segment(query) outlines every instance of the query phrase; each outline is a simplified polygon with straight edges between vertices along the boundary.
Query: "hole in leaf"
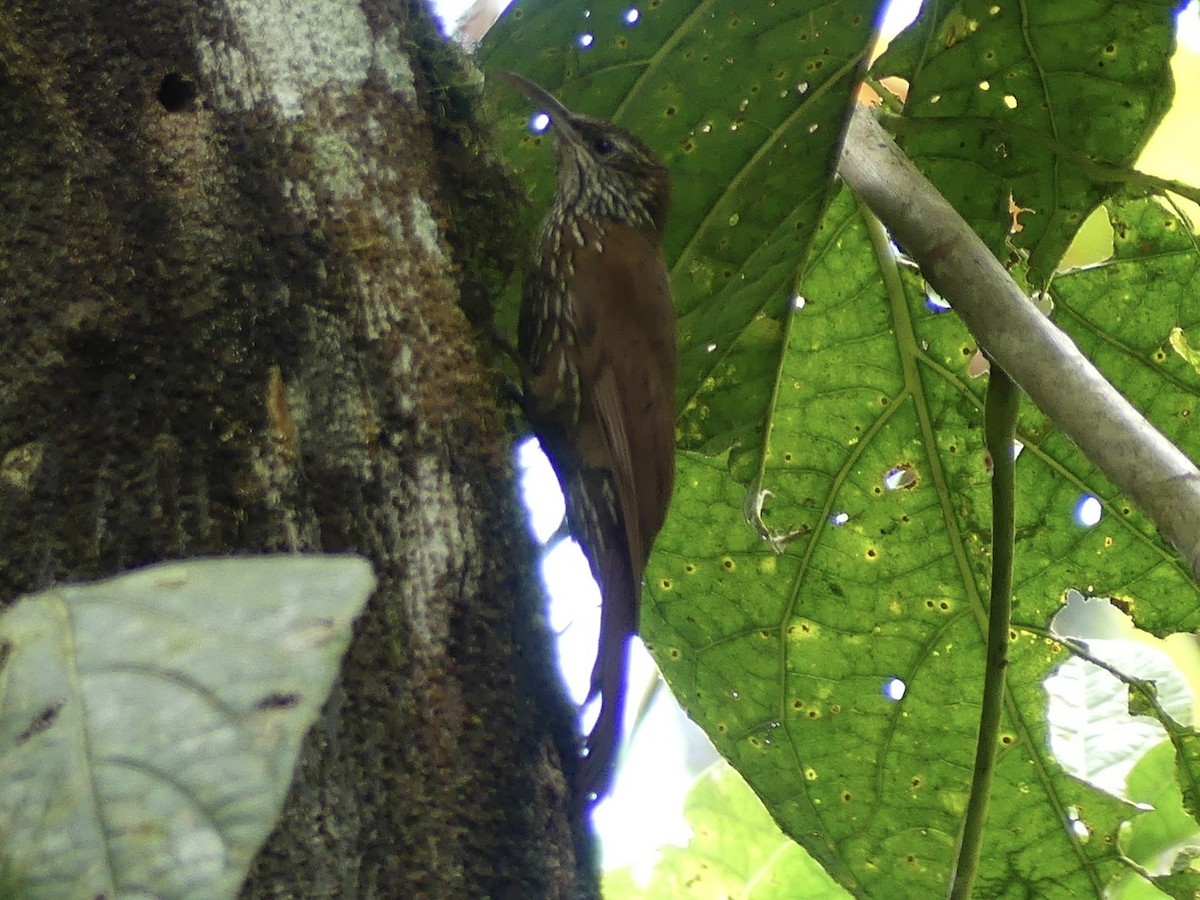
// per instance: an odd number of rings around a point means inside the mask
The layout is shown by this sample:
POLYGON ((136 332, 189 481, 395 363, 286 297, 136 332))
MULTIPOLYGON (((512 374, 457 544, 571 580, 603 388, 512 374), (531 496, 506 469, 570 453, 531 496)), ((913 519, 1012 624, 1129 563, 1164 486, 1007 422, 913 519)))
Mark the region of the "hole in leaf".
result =
POLYGON ((950 304, 935 290, 926 282, 926 298, 925 305, 926 309, 935 314, 943 313, 951 309, 950 304))
POLYGON ((1070 806, 1067 811, 1067 825, 1072 834, 1082 842, 1086 842, 1090 837, 1091 833, 1090 829, 1080 816, 1077 806, 1070 806))
POLYGON ((1084 527, 1093 527, 1101 520, 1103 513, 1102 505, 1096 497, 1090 494, 1083 494, 1075 506, 1074 519, 1076 523, 1084 527))
POLYGON ((890 491, 914 487, 917 481, 916 473, 910 463, 904 463, 890 470, 884 477, 884 487, 890 491))

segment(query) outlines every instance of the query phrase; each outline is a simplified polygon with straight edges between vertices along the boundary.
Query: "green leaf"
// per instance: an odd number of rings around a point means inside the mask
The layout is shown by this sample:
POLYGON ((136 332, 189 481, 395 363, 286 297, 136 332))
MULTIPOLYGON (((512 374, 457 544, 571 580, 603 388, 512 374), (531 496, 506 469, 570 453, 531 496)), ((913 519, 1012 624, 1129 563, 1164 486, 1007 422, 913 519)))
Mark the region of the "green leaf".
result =
POLYGON ((738 897, 747 900, 789 900, 800 896, 808 900, 839 900, 848 896, 802 848, 781 832, 759 800, 736 772, 720 764, 702 775, 689 794, 684 812, 694 834, 686 848, 665 847, 645 890, 636 887, 630 870, 605 873, 604 895, 608 899, 675 900, 680 897, 738 897))
POLYGON ((1132 769, 1127 779, 1127 791, 1130 799, 1153 809, 1131 822, 1122 835, 1122 850, 1135 863, 1155 875, 1175 875, 1176 886, 1187 886, 1191 897, 1200 887, 1200 875, 1188 866, 1190 862, 1200 851, 1200 826, 1184 811, 1179 786, 1173 776, 1175 767, 1175 752, 1170 742, 1164 741, 1145 754, 1132 769))
MULTIPOLYGON (((1054 282, 1055 318, 1096 366, 1128 395, 1149 420, 1193 459, 1200 455, 1200 436, 1196 429, 1200 374, 1167 346, 1175 326, 1190 330, 1200 327, 1200 256, 1194 236, 1176 215, 1151 198, 1109 204, 1107 210, 1114 232, 1114 256, 1103 264, 1059 278, 1054 282)), ((1118 597, 1138 626, 1156 635, 1200 629, 1200 592, 1178 556, 1158 540, 1153 528, 1104 482, 1097 479, 1088 464, 1066 449, 1070 442, 1049 430, 1037 438, 1037 450, 1062 460, 1069 470, 1063 474, 1083 487, 1087 483, 1104 504, 1105 516, 1126 521, 1119 527, 1108 525, 1081 533, 1079 542, 1051 548, 1053 556, 1042 557, 1043 565, 1053 565, 1059 581, 1094 586, 1088 593, 1118 597), (1120 569, 1137 575, 1135 583, 1117 573, 1120 569)))
MULTIPOLYGON (((926 309, 922 285, 874 245, 853 201, 842 197, 825 218, 776 384, 769 440, 761 467, 762 525, 767 532, 798 534, 777 553, 745 519, 747 489, 730 472, 729 459, 681 453, 675 503, 650 565, 643 629, 668 680, 684 704, 763 799, 775 817, 840 883, 857 896, 933 895, 944 890, 969 782, 983 662, 983 596, 988 568, 987 467, 979 424, 981 384, 966 373, 974 346, 955 317, 926 309), (843 257, 876 259, 882 277, 848 277, 843 257), (907 685, 899 703, 884 695, 892 678, 907 685)), ((1070 587, 1119 596, 1141 626, 1187 628, 1196 615, 1196 588, 1177 557, 1036 410, 1026 407, 1020 430, 1015 628, 1008 669, 1009 701, 979 890, 988 897, 1096 895, 1123 870, 1115 845, 1119 827, 1135 810, 1067 776, 1048 751, 1042 680, 1066 657, 1045 630, 1070 587), (1101 498, 1106 516, 1092 529, 1074 523, 1074 508, 1086 492, 1101 498), (1067 830, 1072 810, 1087 829, 1086 838, 1067 830)), ((1195 250, 1170 250, 1179 235, 1160 206, 1139 203, 1113 208, 1113 220, 1141 222, 1137 254, 1123 244, 1112 263, 1056 280, 1060 316, 1087 298, 1090 328, 1120 335, 1123 348, 1143 330, 1127 320, 1129 301, 1113 302, 1125 280, 1152 276, 1194 298, 1200 282, 1195 250)), ((1158 377, 1140 389, 1160 427, 1184 437, 1195 396, 1170 382, 1193 377, 1190 367, 1164 351, 1158 377)), ((1196 784, 1195 737, 1167 723, 1180 747, 1185 781, 1196 784)), ((1148 363, 1130 357, 1112 374, 1119 382, 1148 363)), ((1162 345, 1170 328, 1157 326, 1169 309, 1146 326, 1162 345)))
MULTIPOLYGON (((661 545, 663 563, 650 574, 655 601, 645 609, 645 633, 655 636, 653 649, 670 684, 719 749, 747 777, 779 822, 850 892, 861 897, 932 896, 943 890, 966 794, 973 744, 982 657, 975 621, 960 599, 926 579, 874 584, 862 563, 853 579, 852 546, 862 539, 843 526, 807 572, 800 556, 776 556, 739 518, 741 488, 715 463, 685 454, 679 477, 704 499, 678 510, 681 517, 704 515, 714 536, 679 544, 687 530, 667 527, 661 545), (885 697, 883 686, 899 675, 908 691, 899 703, 885 697), (813 585, 800 601, 794 587, 806 579, 813 585)), ((1106 880, 1078 872, 1090 849, 1101 857, 1107 876, 1120 870, 1114 853, 1099 839, 1076 846, 1064 827, 1067 807, 1077 804, 1094 831, 1114 835, 1121 806, 1060 775, 1047 757, 1038 681, 1051 654, 1041 641, 1024 640, 1036 659, 1013 666, 1014 708, 1031 714, 1032 721, 1011 720, 1005 730, 992 815, 997 837, 989 835, 981 896, 1005 896, 995 860, 1038 877, 1024 888, 1028 896, 1057 897, 1106 880)))
POLYGON ((1175 0, 1131 0, 1115 4, 1102 0, 1040 0, 1036 3, 963 0, 959 2, 926 2, 918 21, 875 63, 874 74, 902 76, 910 84, 899 134, 902 147, 999 256, 1006 259, 1011 219, 1009 200, 1028 211, 1020 216, 1021 231, 1010 238, 1013 245, 1028 256, 1031 280, 1038 285, 1048 282, 1068 244, 1089 213, 1122 181, 1137 181, 1124 167, 1133 164, 1174 97, 1169 65, 1175 39, 1175 0))
MULTIPOLYGON (((1114 256, 1103 264, 1059 278, 1055 283, 1055 318, 1105 374, 1127 393, 1156 427, 1193 459, 1200 455, 1200 438, 1194 426, 1200 389, 1200 374, 1168 345, 1175 326, 1188 331, 1200 326, 1200 310, 1194 301, 1200 292, 1200 254, 1195 237, 1181 218, 1154 199, 1137 199, 1108 205, 1107 212, 1113 231, 1114 256)), ((1138 626, 1156 635, 1200 630, 1200 590, 1175 552, 1162 544, 1153 528, 1102 480, 1088 472, 1089 466, 1070 464, 1066 440, 1049 432, 1038 449, 1063 458, 1072 480, 1078 472, 1081 484, 1090 483, 1113 523, 1090 531, 1072 545, 1055 547, 1043 558, 1060 580, 1088 585, 1091 592, 1117 597, 1138 626)), ((1163 724, 1177 749, 1177 774, 1186 807, 1193 816, 1200 812, 1200 739, 1190 727, 1181 727, 1168 718, 1163 724)))
POLYGON ((8 860, 31 898, 154 896, 234 897, 255 852, 272 829, 291 779, 300 741, 323 704, 350 636, 350 628, 375 584, 368 563, 352 557, 289 556, 198 561, 158 565, 95 584, 61 587, 21 599, 0 618, 0 830, 8 860))
POLYGON ((1127 640, 1088 640, 1086 651, 1123 673, 1123 682, 1107 670, 1080 658, 1068 659, 1043 683, 1049 699, 1050 742, 1059 762, 1072 774, 1123 797, 1128 772, 1149 748, 1161 742, 1164 735, 1160 714, 1191 722, 1193 692, 1178 669, 1160 648, 1127 640))

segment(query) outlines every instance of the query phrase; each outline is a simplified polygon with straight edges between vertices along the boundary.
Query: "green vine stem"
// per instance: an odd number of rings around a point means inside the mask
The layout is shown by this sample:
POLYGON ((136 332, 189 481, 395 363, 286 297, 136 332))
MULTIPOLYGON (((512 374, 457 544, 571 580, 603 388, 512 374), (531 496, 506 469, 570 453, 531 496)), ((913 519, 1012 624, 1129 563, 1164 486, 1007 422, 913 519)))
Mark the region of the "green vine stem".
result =
POLYGON ((1012 571, 1015 535, 1015 465, 1013 445, 1020 402, 1020 390, 1009 376, 993 362, 991 366, 984 412, 986 446, 992 462, 992 513, 993 523, 992 566, 985 677, 975 761, 969 798, 949 893, 950 900, 968 900, 977 872, 990 798, 1004 697, 1011 614, 1012 571))

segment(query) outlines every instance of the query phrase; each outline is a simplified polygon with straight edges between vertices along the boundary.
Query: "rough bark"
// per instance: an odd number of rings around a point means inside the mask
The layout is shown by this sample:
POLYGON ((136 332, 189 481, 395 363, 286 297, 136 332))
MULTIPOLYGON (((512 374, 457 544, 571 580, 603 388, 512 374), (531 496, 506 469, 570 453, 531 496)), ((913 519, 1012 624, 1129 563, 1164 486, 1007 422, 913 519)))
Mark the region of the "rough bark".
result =
POLYGON ((0 566, 0 601, 65 580, 91 579, 154 561, 235 552, 350 550, 370 558, 380 579, 321 720, 308 738, 283 818, 257 861, 245 894, 263 897, 567 897, 595 891, 589 845, 569 818, 563 762, 571 756, 573 718, 556 685, 513 480, 510 434, 497 405, 496 378, 459 303, 465 291, 485 298, 504 282, 518 251, 507 229, 516 201, 473 117, 476 79, 447 48, 421 6, 390 2, 201 3, 28 0, 0 7, 0 566))

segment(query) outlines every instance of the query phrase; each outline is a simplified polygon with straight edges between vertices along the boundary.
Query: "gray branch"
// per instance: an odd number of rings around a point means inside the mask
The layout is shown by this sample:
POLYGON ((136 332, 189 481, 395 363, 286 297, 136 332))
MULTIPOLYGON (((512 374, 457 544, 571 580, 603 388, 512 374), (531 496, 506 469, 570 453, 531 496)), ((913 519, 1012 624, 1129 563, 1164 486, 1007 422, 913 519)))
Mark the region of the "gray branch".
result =
POLYGON ((973 230, 905 156, 870 113, 858 106, 850 122, 839 168, 842 177, 919 266, 928 282, 957 312, 978 342, 1121 492, 1127 494, 1189 562, 1194 576, 1200 580, 1200 472, 1192 461, 1154 427, 1100 374, 1069 337, 1035 307, 973 230))

